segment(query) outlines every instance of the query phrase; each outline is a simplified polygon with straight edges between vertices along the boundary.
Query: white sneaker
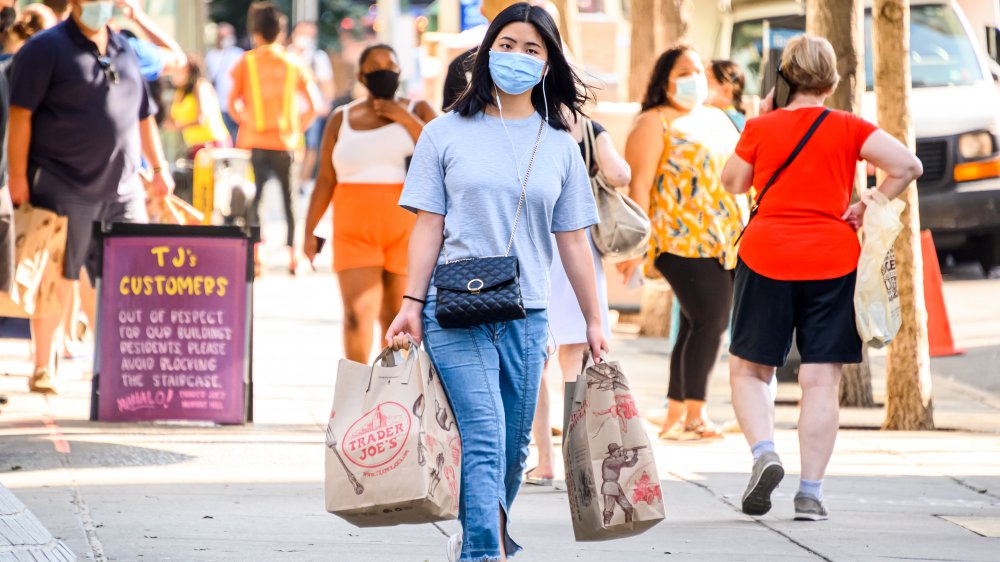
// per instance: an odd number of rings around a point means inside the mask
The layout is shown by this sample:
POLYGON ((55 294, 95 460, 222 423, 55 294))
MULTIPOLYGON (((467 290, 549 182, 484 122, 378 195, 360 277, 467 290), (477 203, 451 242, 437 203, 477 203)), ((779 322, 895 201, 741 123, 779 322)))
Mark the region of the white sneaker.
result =
POLYGON ((463 543, 462 538, 462 533, 460 532, 449 537, 447 545, 447 553, 449 562, 460 562, 462 547, 463 543))

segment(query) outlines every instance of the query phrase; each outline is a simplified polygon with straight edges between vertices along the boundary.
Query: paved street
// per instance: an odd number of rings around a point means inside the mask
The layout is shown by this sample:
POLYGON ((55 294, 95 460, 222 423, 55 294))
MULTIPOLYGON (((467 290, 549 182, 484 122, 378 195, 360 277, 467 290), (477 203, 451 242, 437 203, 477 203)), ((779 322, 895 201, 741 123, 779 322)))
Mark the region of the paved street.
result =
MULTIPOLYGON (((0 482, 14 492, 50 530, 84 560, 178 560, 401 561, 444 560, 445 537, 456 529, 455 523, 360 530, 324 512, 322 431, 330 407, 337 359, 341 356, 339 296, 329 272, 292 279, 275 269, 256 288, 255 365, 257 423, 246 427, 211 427, 196 425, 112 425, 87 422, 89 389, 87 360, 66 367, 62 395, 49 399, 26 393, 27 342, 7 340, 0 345, 0 391, 12 398, 0 417, 0 482)), ((797 481, 794 386, 782 385, 779 395, 777 446, 790 473, 776 494, 773 513, 756 521, 739 513, 737 506, 750 464, 746 445, 738 434, 712 444, 657 444, 657 457, 665 487, 668 520, 641 536, 613 543, 574 543, 563 484, 553 489, 526 489, 512 509, 512 534, 527 548, 519 560, 899 560, 999 560, 1000 538, 987 538, 959 524, 963 523, 985 535, 1000 535, 1000 398, 977 390, 956 368, 953 375, 935 377, 936 420, 948 432, 880 433, 881 409, 844 411, 842 432, 825 490, 832 520, 821 523, 790 522, 797 481)), ((959 271, 946 287, 959 344, 970 349, 966 358, 945 360, 985 381, 1000 380, 995 354, 999 342, 1000 280, 980 280, 959 271)), ((619 338, 614 343, 614 356, 624 364, 642 409, 660 405, 668 359, 664 341, 619 338)), ((732 419, 725 373, 721 366, 713 378, 712 411, 717 421, 732 419)), ((876 399, 883 402, 883 376, 877 367, 876 399)))

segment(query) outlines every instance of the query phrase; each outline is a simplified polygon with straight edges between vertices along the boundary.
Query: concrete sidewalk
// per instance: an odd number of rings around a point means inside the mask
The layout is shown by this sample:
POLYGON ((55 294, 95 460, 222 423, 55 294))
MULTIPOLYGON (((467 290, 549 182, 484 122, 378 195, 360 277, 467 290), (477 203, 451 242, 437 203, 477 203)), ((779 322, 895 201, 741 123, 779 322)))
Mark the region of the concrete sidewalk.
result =
MULTIPOLYGON (((263 277, 257 288, 255 318, 256 424, 245 427, 211 427, 171 424, 117 425, 87 422, 89 394, 86 362, 67 369, 61 396, 49 399, 25 393, 27 369, 25 342, 0 343, 0 386, 12 399, 0 417, 0 480, 83 560, 232 560, 349 561, 444 560, 445 536, 456 529, 455 523, 360 530, 323 511, 323 431, 332 398, 336 362, 341 354, 341 315, 335 282, 329 274, 308 275, 295 280, 276 274, 263 277)), ((779 393, 777 445, 789 474, 776 493, 773 513, 755 520, 737 510, 750 465, 748 446, 738 434, 710 443, 667 443, 654 440, 668 511, 667 520, 640 537, 605 543, 574 543, 563 482, 552 488, 525 488, 512 510, 511 533, 527 550, 516 559, 553 561, 662 560, 999 560, 1000 546, 1000 524, 1000 402, 995 397, 943 379, 935 379, 936 421, 945 431, 910 433, 871 431, 882 423, 882 410, 848 410, 825 488, 832 520, 816 524, 790 521, 798 468, 794 405, 796 387, 783 385, 779 393)), ((668 358, 663 340, 615 339, 614 357, 622 362, 634 388, 640 411, 661 405, 668 358)), ((732 418, 725 371, 720 365, 712 381, 711 413, 719 422, 732 418)), ((877 401, 884 383, 875 383, 877 401)))

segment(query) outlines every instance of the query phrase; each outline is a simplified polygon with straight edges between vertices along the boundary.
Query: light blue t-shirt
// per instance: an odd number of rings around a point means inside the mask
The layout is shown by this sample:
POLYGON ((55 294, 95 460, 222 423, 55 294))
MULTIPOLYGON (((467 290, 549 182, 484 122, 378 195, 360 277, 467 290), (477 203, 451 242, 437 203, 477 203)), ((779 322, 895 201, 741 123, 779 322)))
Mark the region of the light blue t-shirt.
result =
MULTIPOLYGON (((499 118, 483 114, 467 118, 451 112, 432 121, 425 126, 413 154, 400 201, 401 206, 413 212, 419 210, 445 215, 445 243, 449 260, 503 255, 509 242, 521 189, 519 178, 527 168, 542 119, 537 113, 523 120, 505 120, 509 139, 499 118)), ((526 308, 543 309, 547 307, 550 293, 550 271, 554 241, 551 233, 584 229, 599 222, 596 205, 579 148, 569 133, 546 126, 528 183, 525 203, 510 254, 519 260, 522 297, 526 308)), ((436 293, 432 283, 429 295, 436 293)), ((444 263, 443 253, 438 263, 444 263)))

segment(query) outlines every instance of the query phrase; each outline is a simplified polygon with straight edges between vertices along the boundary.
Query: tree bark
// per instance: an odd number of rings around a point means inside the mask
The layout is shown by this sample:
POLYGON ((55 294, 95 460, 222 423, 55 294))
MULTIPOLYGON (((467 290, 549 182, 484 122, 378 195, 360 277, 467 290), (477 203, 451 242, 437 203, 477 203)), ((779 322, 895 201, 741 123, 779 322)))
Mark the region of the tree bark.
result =
MULTIPOLYGON (((629 93, 631 101, 641 101, 656 60, 664 49, 687 38, 693 10, 693 0, 631 0, 632 43, 630 56, 631 64, 629 82, 629 93)), ((673 292, 653 289, 648 284, 644 287, 640 315, 640 323, 643 334, 664 337, 670 333, 670 310, 673 292)))
POLYGON ((641 289, 640 314, 639 323, 641 336, 664 338, 669 335, 672 313, 673 291, 665 282, 646 282, 641 289))
POLYGON ((576 1, 562 0, 551 0, 558 10, 559 16, 559 29, 564 43, 568 46, 571 53, 578 58, 582 56, 582 42, 579 25, 579 11, 576 1))
POLYGON ((693 0, 660 0, 660 18, 662 22, 662 35, 665 48, 684 41, 688 38, 693 8, 693 0))
MULTIPOLYGON (((850 112, 860 116, 865 84, 863 72, 864 64, 863 16, 864 12, 863 0, 808 0, 806 11, 807 16, 806 29, 808 33, 828 38, 837 54, 837 66, 841 79, 833 94, 827 98, 827 105, 832 108, 850 112)), ((867 349, 861 364, 845 365, 842 370, 840 405, 846 407, 874 407, 874 403, 867 349)), ((855 176, 855 192, 859 193, 865 186, 865 176, 859 171, 855 176)))
MULTIPOLYGON (((897 285, 901 303, 902 327, 888 349, 887 366, 887 412, 883 428, 894 430, 925 430, 934 428, 926 312, 923 293, 922 258, 920 251, 919 212, 916 184, 912 184, 901 197, 907 205, 901 217, 904 228, 894 245, 897 269, 897 285)), ((909 38, 910 12, 907 0, 875 0, 872 11, 873 17, 874 78, 879 126, 913 149, 915 142, 909 103, 911 80, 909 57, 909 38)))
POLYGON ((867 345, 862 350, 863 354, 862 363, 843 366, 840 388, 840 403, 841 407, 872 408, 876 407, 874 399, 871 381, 871 373, 869 355, 867 345))
POLYGON ((644 95, 650 75, 661 50, 661 27, 657 13, 660 0, 631 0, 630 6, 631 32, 629 89, 629 100, 637 102, 641 101, 644 95))
POLYGON ((860 114, 865 85, 864 74, 864 55, 863 24, 864 0, 808 0, 806 12, 807 16, 807 33, 824 37, 830 41, 837 53, 837 68, 841 79, 833 94, 827 98, 827 105, 833 108, 860 114))

